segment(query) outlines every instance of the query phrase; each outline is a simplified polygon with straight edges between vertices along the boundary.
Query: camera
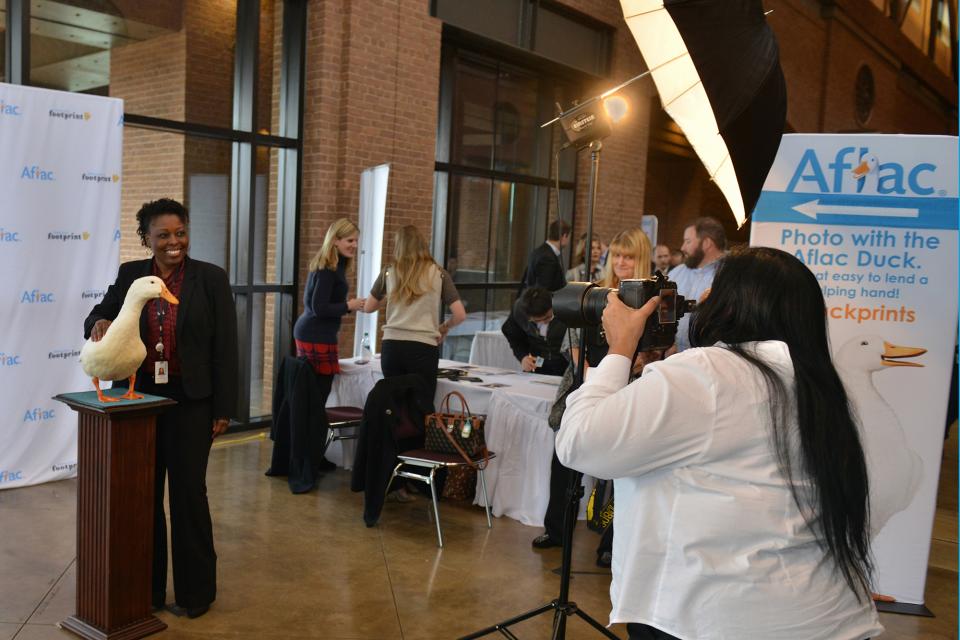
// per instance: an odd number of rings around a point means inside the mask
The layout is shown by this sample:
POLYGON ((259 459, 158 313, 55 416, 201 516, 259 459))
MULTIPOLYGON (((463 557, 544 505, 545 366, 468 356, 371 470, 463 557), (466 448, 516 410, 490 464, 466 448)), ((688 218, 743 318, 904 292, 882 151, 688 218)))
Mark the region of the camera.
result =
POLYGON ((676 337, 678 320, 695 309, 696 301, 686 299, 677 293, 677 285, 658 270, 652 278, 621 280, 619 289, 604 288, 592 283, 578 282, 569 283, 563 288, 553 294, 553 308, 555 316, 567 326, 573 328, 581 328, 601 325, 602 314, 607 304, 608 292, 615 291, 622 302, 631 308, 638 309, 654 296, 661 296, 658 312, 648 318, 637 352, 665 349, 673 345, 676 337))

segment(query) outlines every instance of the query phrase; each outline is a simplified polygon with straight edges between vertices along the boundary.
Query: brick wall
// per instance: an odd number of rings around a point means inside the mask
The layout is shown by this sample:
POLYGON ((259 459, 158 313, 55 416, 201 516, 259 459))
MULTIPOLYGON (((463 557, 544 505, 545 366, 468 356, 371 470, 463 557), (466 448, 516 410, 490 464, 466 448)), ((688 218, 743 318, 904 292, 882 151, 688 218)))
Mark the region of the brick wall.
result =
MULTIPOLYGON (((305 281, 307 263, 320 246, 327 225, 342 214, 356 219, 360 170, 386 161, 392 164, 387 208, 385 262, 391 254, 391 232, 403 224, 415 224, 429 236, 433 210, 433 171, 439 87, 441 23, 428 15, 428 3, 423 0, 359 0, 348 3, 309 3, 303 187, 300 256, 301 283, 305 281)), ((632 103, 630 115, 618 128, 617 134, 605 144, 596 218, 597 232, 608 238, 623 228, 639 225, 643 209, 650 85, 640 82, 626 94, 632 103)), ((625 26, 617 3, 592 0, 571 0, 565 4, 616 26, 610 79, 584 91, 599 91, 644 70, 642 60, 625 26)), ((473 241, 461 244, 458 262, 461 267, 477 267, 486 261, 486 227, 473 229, 468 221, 460 235, 473 241)), ((589 156, 583 152, 580 159, 577 208, 578 229, 585 226, 589 156)), ((463 197, 486 212, 489 192, 474 189, 463 193, 463 197)), ((341 335, 341 349, 349 350, 352 340, 352 321, 346 318, 341 335)), ((525 263, 525 255, 511 257, 511 262, 525 263)), ((501 199, 494 191, 495 205, 501 199)))
MULTIPOLYGON (((429 16, 425 0, 353 0, 348 3, 311 1, 308 6, 302 205, 301 211, 300 282, 305 284, 307 263, 320 248, 327 226, 338 217, 358 218, 360 172, 365 168, 384 163, 391 163, 387 205, 385 257, 392 251, 391 233, 401 225, 414 224, 429 236, 432 221, 433 173, 440 63, 440 22, 429 16)), ((344 321, 341 336, 341 351, 352 353, 353 323, 349 315, 344 321)))
MULTIPOLYGON (((110 95, 124 99, 125 112, 182 120, 186 112, 185 78, 186 72, 186 34, 181 31, 115 49, 111 52, 110 95)), ((183 199, 185 194, 183 163, 186 141, 184 136, 126 127, 124 131, 121 209, 121 261, 144 258, 149 255, 136 233, 135 213, 143 203, 161 196, 183 199)))

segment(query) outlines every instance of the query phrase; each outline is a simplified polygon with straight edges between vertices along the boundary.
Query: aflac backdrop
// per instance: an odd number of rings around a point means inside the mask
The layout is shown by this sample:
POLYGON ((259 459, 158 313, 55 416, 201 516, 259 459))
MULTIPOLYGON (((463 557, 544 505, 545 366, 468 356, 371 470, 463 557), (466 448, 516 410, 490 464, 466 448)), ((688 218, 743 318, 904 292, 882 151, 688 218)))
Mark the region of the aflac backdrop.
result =
POLYGON ((123 105, 122 100, 0 84, 0 301, 0 486, 0 490, 69 477, 76 474, 77 414, 51 399, 56 393, 93 389, 77 361, 83 341, 83 320, 115 277, 119 260, 119 228, 123 105))
POLYGON ((861 432, 870 473, 873 529, 880 532, 873 545, 878 570, 876 590, 901 602, 922 605, 934 513, 957 326, 958 200, 957 137, 939 136, 849 135, 785 135, 753 216, 751 244, 781 248, 800 258, 818 278, 826 300, 833 357, 861 421, 861 432))

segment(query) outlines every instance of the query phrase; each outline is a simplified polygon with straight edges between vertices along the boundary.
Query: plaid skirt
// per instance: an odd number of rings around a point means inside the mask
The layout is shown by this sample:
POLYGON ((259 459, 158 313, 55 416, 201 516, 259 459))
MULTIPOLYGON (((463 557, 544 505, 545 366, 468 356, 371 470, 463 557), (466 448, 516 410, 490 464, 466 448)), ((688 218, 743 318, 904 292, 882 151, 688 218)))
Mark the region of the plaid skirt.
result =
POLYGON ((304 358, 312 367, 318 375, 334 375, 340 373, 338 350, 337 344, 332 344, 304 342, 299 340, 295 340, 296 350, 298 358, 304 358))

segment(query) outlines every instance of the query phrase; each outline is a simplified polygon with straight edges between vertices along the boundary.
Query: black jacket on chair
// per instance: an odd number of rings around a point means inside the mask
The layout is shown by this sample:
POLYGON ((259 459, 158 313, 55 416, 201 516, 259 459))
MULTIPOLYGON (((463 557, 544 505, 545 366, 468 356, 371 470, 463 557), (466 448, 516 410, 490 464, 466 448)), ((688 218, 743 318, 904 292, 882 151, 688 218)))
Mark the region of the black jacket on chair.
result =
POLYGON ((423 398, 427 392, 426 384, 420 376, 412 374, 382 379, 377 383, 367 397, 359 430, 351 486, 354 492, 364 492, 364 520, 369 528, 376 524, 382 510, 387 484, 400 452, 424 447, 424 423, 427 414, 433 411, 432 406, 425 406, 423 398))
POLYGON ((318 466, 323 457, 327 433, 325 409, 321 401, 323 394, 319 393, 317 377, 311 365, 303 360, 288 356, 281 361, 273 396, 273 419, 270 436, 274 443, 270 468, 266 471, 267 476, 287 476, 291 492, 295 494, 309 492, 316 486, 318 475, 318 466))
MULTIPOLYGON (((238 344, 236 315, 232 293, 226 273, 219 266, 187 257, 184 266, 184 273, 177 311, 176 337, 183 389, 188 398, 195 400, 211 398, 214 417, 238 417, 238 344)), ((95 323, 100 319, 114 320, 119 313, 129 288, 135 279, 151 275, 153 258, 120 264, 117 280, 108 289, 104 297, 91 311, 84 323, 84 337, 88 339, 95 323)), ((147 305, 140 316, 141 339, 148 334, 147 305)), ((126 381, 115 381, 115 386, 126 386, 126 381)), ((138 374, 138 381, 142 381, 141 370, 138 374)))

